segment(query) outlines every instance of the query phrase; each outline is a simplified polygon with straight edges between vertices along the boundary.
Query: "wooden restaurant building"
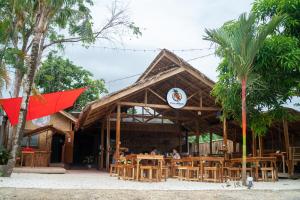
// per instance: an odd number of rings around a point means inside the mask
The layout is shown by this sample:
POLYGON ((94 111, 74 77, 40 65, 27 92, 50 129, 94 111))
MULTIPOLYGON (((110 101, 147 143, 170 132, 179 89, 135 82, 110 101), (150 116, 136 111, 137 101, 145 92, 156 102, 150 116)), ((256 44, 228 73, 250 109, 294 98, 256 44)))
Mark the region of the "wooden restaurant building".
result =
MULTIPOLYGON (((84 109, 80 115, 77 123, 78 133, 75 137, 74 154, 83 150, 91 152, 93 151, 86 148, 93 148, 95 153, 97 150, 97 143, 99 147, 99 168, 109 167, 111 156, 115 151, 118 153, 125 149, 132 153, 142 153, 149 152, 155 148, 161 153, 172 152, 172 149, 177 149, 180 153, 189 151, 188 138, 189 135, 199 135, 207 132, 223 134, 223 125, 219 119, 221 108, 215 104, 215 99, 210 95, 214 82, 173 53, 164 48, 158 55, 142 75, 138 79, 135 83, 124 89, 111 94, 89 104, 84 109), (90 140, 94 141, 98 140, 95 144, 87 145, 87 135, 99 135, 90 140), (76 144, 76 140, 85 142, 76 144)), ((227 132, 234 133, 231 129, 236 129, 235 133, 239 132, 239 127, 231 123, 224 127, 224 150, 226 149, 227 139, 227 132)), ((239 134, 229 136, 235 139, 234 142, 241 140, 239 134)), ((73 158, 81 161, 84 157, 78 158, 73 158)))
MULTIPOLYGON (((114 152, 117 156, 124 151, 136 154, 149 152, 156 148, 161 154, 171 153, 174 148, 182 154, 198 156, 205 154, 216 154, 224 156, 241 157, 241 128, 235 121, 220 121, 221 107, 215 103, 215 99, 211 95, 214 82, 175 54, 165 49, 163 49, 136 82, 127 87, 88 104, 79 115, 77 120, 62 114, 59 120, 68 126, 67 130, 61 130, 61 126, 47 127, 30 130, 28 134, 35 134, 41 131, 50 129, 54 133, 63 133, 65 140, 62 146, 53 147, 52 152, 56 147, 58 152, 64 152, 58 161, 80 167, 85 162, 93 163, 98 169, 109 168, 114 152), (223 137, 222 145, 214 150, 211 138, 208 152, 201 152, 199 146, 199 136, 209 132, 212 139, 212 132, 223 137), (189 136, 196 136, 196 146, 190 147, 188 140, 189 136)), ((264 156, 264 153, 287 152, 284 154, 276 154, 283 164, 282 168, 287 167, 290 174, 294 171, 294 167, 300 162, 299 149, 300 130, 299 121, 288 124, 285 120, 283 123, 274 124, 265 138, 261 137, 255 138, 248 130, 247 139, 247 152, 255 156, 264 156)), ((300 116, 299 112, 293 111, 295 115, 300 116)))

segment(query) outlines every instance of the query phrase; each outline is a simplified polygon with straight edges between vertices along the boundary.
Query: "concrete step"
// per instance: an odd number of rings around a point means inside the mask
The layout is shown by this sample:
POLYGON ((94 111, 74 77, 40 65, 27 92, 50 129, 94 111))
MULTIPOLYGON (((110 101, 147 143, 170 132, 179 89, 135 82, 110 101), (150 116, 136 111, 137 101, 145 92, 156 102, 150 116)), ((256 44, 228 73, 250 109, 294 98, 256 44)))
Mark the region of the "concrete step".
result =
POLYGON ((51 163, 50 162, 49 167, 58 167, 65 168, 65 164, 63 163, 51 163))
POLYGON ((46 174, 65 174, 67 170, 61 167, 17 167, 13 169, 14 174, 15 173, 29 173, 46 174))

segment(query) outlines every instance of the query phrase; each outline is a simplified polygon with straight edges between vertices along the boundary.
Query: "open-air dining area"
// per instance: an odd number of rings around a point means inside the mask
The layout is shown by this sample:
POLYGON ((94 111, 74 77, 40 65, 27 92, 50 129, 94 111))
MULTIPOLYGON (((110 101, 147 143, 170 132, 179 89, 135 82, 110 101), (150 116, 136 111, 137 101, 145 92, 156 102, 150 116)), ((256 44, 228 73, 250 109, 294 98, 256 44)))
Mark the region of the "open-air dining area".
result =
MULTIPOLYGON (((235 158, 226 160, 224 157, 209 156, 191 157, 186 157, 179 159, 174 159, 158 155, 131 154, 120 158, 116 163, 110 165, 110 176, 115 176, 122 180, 145 181, 153 182, 164 181, 170 178, 174 178, 180 180, 222 183, 228 181, 239 181, 241 178, 241 174, 242 166, 241 168, 242 158, 235 158)), ((278 170, 275 157, 247 157, 247 175, 254 178, 255 181, 278 181, 278 170)))

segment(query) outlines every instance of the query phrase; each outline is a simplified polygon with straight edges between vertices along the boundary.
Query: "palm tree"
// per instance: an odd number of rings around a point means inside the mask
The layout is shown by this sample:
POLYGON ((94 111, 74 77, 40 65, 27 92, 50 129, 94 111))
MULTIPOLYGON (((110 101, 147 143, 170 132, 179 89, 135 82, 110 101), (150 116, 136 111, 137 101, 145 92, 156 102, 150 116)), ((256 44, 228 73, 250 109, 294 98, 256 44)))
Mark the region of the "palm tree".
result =
POLYGON ((231 67, 235 75, 241 83, 242 87, 242 133, 243 139, 242 150, 243 156, 242 161, 242 177, 243 185, 246 185, 246 130, 247 126, 246 121, 246 90, 247 80, 252 72, 254 59, 267 36, 272 33, 282 20, 284 16, 275 16, 266 24, 259 26, 256 16, 252 13, 248 14, 244 13, 239 16, 237 21, 233 23, 235 25, 230 28, 224 26, 218 29, 214 29, 210 30, 206 29, 205 31, 207 35, 203 39, 208 40, 218 45, 219 47, 219 53, 228 60, 228 67, 231 67))

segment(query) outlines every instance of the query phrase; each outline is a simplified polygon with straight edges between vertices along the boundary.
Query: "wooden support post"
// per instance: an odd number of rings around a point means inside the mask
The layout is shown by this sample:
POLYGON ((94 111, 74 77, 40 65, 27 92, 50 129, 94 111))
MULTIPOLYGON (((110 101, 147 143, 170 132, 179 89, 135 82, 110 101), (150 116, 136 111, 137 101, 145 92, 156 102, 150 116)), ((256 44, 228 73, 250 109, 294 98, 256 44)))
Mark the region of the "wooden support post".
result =
POLYGON ((210 141, 209 146, 210 156, 212 153, 212 132, 208 133, 210 134, 210 141))
POLYGON ((106 139, 106 168, 107 172, 109 170, 110 158, 110 115, 108 115, 107 118, 107 124, 106 128, 107 132, 106 139))
POLYGON ((182 137, 180 132, 179 139, 179 152, 181 155, 182 151, 182 137))
POLYGON ((228 159, 227 152, 228 152, 228 148, 227 135, 227 123, 226 116, 224 116, 223 123, 223 141, 224 151, 225 149, 224 154, 225 158, 228 159))
POLYGON ((196 153, 199 157, 200 153, 199 148, 199 141, 200 137, 198 136, 200 136, 199 129, 199 123, 197 119, 196 124, 196 153))
POLYGON ((186 145, 185 143, 186 147, 186 154, 187 152, 189 156, 189 146, 188 135, 188 131, 186 131, 185 134, 185 139, 186 145))
POLYGON ((120 124, 121 114, 121 107, 119 103, 117 106, 117 112, 116 127, 116 152, 117 158, 119 158, 120 152, 120 130, 121 122, 120 124))
POLYGON ((285 150, 287 154, 288 166, 288 174, 291 175, 293 174, 293 166, 292 155, 290 155, 289 148, 290 150, 289 134, 288 127, 288 123, 286 119, 283 119, 283 128, 285 144, 285 150))
POLYGON ((102 121, 101 130, 101 149, 100 164, 100 169, 103 169, 104 165, 104 155, 105 151, 104 146, 104 126, 105 128, 104 123, 106 122, 102 121))
POLYGON ((257 154, 257 150, 256 139, 256 135, 254 131, 252 129, 252 155, 254 158, 257 154))
POLYGON ((262 157, 263 157, 263 137, 262 136, 258 136, 259 142, 259 156, 262 157))
POLYGON ((237 152, 236 149, 237 144, 236 139, 236 127, 234 130, 233 146, 233 153, 236 153, 237 152))

